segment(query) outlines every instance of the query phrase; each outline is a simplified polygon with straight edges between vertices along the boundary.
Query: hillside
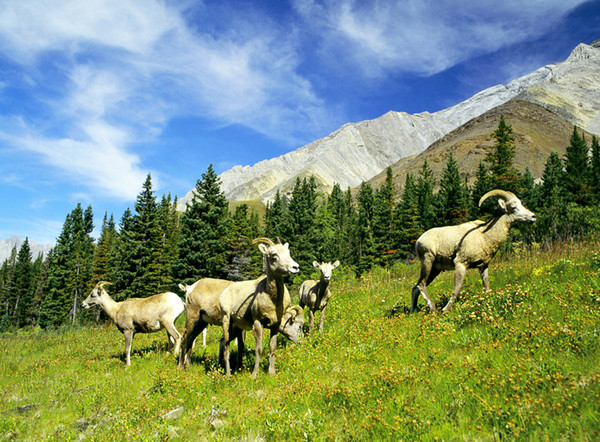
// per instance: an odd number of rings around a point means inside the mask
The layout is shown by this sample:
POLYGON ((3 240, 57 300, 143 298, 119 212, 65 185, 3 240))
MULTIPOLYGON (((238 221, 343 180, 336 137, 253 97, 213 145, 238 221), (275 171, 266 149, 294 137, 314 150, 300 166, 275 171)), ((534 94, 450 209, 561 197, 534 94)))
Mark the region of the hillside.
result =
MULTIPOLYGON (((505 85, 493 86, 454 106, 434 113, 425 112, 412 115, 404 112, 391 111, 376 119, 347 124, 328 136, 279 157, 262 161, 252 166, 236 166, 220 175, 223 190, 228 200, 270 200, 277 190, 289 192, 297 178, 313 175, 325 190, 330 190, 334 183, 338 183, 342 188, 353 187, 371 179, 390 165, 420 153, 452 131, 493 109, 515 99, 532 103, 553 112, 559 119, 571 126, 576 125, 592 133, 600 134, 600 43, 596 42, 590 45, 580 43, 565 61, 542 67, 505 85)), ((182 208, 191 197, 191 191, 179 201, 182 208)), ((529 167, 533 170, 538 168, 539 158, 531 158, 536 162, 529 167)), ((552 140, 562 144, 562 139, 552 140)), ((511 124, 516 127, 517 123, 513 120, 511 124)), ((487 132, 487 128, 482 128, 482 133, 487 132)))
MULTIPOLYGON (((501 115, 504 115, 507 124, 511 125, 515 139, 515 158, 514 165, 523 173, 528 166, 535 179, 542 176, 546 161, 551 152, 556 151, 560 157, 564 156, 573 131, 573 124, 540 105, 518 99, 514 99, 475 118, 441 138, 420 154, 401 160, 392 165, 396 189, 403 189, 407 172, 416 174, 426 160, 434 172, 435 179, 439 179, 448 159, 449 153, 453 153, 462 176, 466 176, 470 181, 474 178, 479 164, 495 143, 491 135, 497 128, 501 115)), ((384 171, 369 181, 377 188, 385 179, 386 172, 384 171)), ((584 132, 589 144, 591 137, 590 133, 584 132)))

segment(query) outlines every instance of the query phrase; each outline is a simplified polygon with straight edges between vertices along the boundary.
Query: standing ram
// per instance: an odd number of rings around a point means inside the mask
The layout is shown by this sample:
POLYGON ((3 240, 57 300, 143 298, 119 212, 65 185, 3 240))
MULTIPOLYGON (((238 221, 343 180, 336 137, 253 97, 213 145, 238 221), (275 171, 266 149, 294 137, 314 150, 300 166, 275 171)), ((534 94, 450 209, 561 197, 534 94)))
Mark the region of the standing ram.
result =
POLYGON ((121 302, 115 302, 103 287, 109 283, 101 280, 82 303, 83 307, 87 309, 93 306, 100 306, 125 336, 126 365, 129 366, 132 340, 135 333, 149 333, 156 332, 164 328, 167 332, 169 340, 169 350, 175 345, 174 353, 178 355, 181 337, 175 326, 175 322, 184 310, 184 303, 178 295, 172 292, 167 292, 143 298, 130 298, 121 302))
POLYGON ((421 262, 421 267, 419 280, 412 290, 411 313, 416 309, 420 292, 432 311, 436 311, 435 305, 431 300, 427 292, 426 288, 442 270, 455 270, 454 289, 448 302, 442 311, 447 312, 455 301, 461 291, 467 268, 479 268, 485 291, 489 291, 488 264, 508 236, 509 230, 513 224, 520 222, 534 222, 536 218, 534 213, 525 208, 519 199, 513 193, 497 189, 489 192, 482 196, 479 202, 479 206, 489 197, 498 197, 498 204, 503 213, 487 222, 479 220, 464 223, 459 225, 434 228, 423 233, 416 243, 416 252, 421 262))
POLYGON ((263 329, 267 327, 270 331, 270 360, 268 374, 275 374, 274 360, 277 346, 277 333, 280 332, 294 342, 300 339, 304 322, 303 311, 299 306, 290 307, 291 302, 289 292, 282 280, 285 274, 296 275, 299 271, 299 266, 290 256, 288 244, 276 243, 267 238, 256 238, 252 244, 259 243, 258 247, 263 255, 264 267, 266 274, 254 280, 237 282, 227 287, 221 295, 219 304, 222 312, 223 338, 221 345, 227 375, 230 375, 229 346, 230 342, 241 334, 243 330, 253 330, 256 344, 254 369, 251 376, 256 377, 258 373, 263 349, 263 329))
POLYGON ((300 307, 308 306, 309 310, 309 333, 311 333, 314 327, 314 320, 315 312, 321 310, 320 319, 319 332, 322 332, 324 322, 325 312, 331 293, 329 286, 333 271, 341 264, 337 259, 333 264, 329 262, 320 264, 316 261, 313 262, 313 266, 320 270, 320 280, 308 280, 304 281, 299 290, 300 301, 299 303, 300 307))

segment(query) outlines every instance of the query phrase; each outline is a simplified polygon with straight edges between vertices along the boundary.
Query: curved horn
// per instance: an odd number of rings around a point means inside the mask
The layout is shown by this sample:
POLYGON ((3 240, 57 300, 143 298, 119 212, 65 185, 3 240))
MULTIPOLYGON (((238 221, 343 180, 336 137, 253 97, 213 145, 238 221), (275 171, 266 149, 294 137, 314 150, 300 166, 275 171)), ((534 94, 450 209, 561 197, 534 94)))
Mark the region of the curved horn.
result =
POLYGON ((482 204, 487 198, 497 196, 507 201, 514 198, 518 198, 511 192, 499 189, 495 189, 488 192, 481 197, 479 202, 479 206, 483 205, 482 204))
POLYGON ((264 243, 270 246, 274 246, 275 244, 271 239, 263 237, 259 237, 261 238, 257 238, 252 241, 252 244, 263 243, 264 243))
POLYGON ((295 312, 295 316, 303 315, 304 310, 299 305, 295 305, 291 307, 290 307, 288 311, 289 312, 293 311, 295 312))
POLYGON ((100 281, 97 283, 97 287, 103 287, 105 285, 112 285, 112 283, 110 282, 104 281, 100 281))

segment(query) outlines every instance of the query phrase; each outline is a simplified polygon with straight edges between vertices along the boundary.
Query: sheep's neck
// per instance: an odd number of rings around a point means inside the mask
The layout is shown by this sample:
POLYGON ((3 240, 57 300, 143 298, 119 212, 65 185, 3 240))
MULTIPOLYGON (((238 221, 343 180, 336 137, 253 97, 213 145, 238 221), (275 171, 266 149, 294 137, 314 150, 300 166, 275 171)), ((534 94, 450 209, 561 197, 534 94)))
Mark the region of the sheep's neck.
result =
POLYGON ((489 241, 488 244, 492 250, 498 250, 500 246, 506 239, 508 235, 509 230, 512 224, 512 221, 509 216, 505 214, 497 218, 492 219, 488 224, 488 227, 484 230, 486 230, 486 235, 489 241))
POLYGON ((282 275, 267 274, 267 288, 269 295, 273 301, 275 306, 277 318, 279 319, 283 316, 284 302, 284 294, 285 288, 282 275))
POLYGON ((318 290, 317 295, 319 299, 322 299, 326 292, 329 284, 329 281, 325 281, 324 279, 320 279, 318 286, 318 290))
POLYGON ((100 299, 100 306, 109 317, 115 322, 116 315, 119 308, 119 303, 113 300, 108 293, 104 292, 100 299))

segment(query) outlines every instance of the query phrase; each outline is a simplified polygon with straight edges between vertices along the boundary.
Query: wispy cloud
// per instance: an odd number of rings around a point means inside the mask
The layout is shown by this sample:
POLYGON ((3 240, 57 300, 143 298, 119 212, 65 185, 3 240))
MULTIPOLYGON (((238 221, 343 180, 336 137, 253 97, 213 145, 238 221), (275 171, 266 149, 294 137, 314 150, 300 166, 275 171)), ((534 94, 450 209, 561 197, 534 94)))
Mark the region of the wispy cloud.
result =
POLYGON ((554 26, 557 21, 586 0, 554 0, 527 2, 521 0, 464 2, 460 0, 413 0, 398 2, 379 0, 364 2, 352 0, 327 0, 320 2, 309 0, 297 0, 295 4, 297 11, 314 30, 322 30, 318 40, 323 54, 332 60, 350 65, 371 77, 382 77, 400 71, 418 75, 431 75, 442 71, 473 56, 494 51, 511 44, 542 35, 554 26), (331 57, 332 52, 338 55, 335 59, 331 57))
MULTIPOLYGON (((222 32, 204 33, 200 23, 210 21, 211 16, 199 17, 194 26, 186 21, 186 14, 206 14, 206 11, 184 9, 178 4, 167 4, 158 1, 94 0, 83 3, 77 0, 56 2, 11 2, 0 9, 0 50, 12 63, 12 69, 31 80, 28 98, 40 105, 35 115, 14 113, 11 117, 21 121, 20 131, 13 129, 2 137, 4 142, 36 154, 36 159, 63 170, 72 180, 121 198, 130 198, 138 192, 145 173, 142 154, 133 150, 136 143, 156 139, 171 118, 181 115, 194 115, 210 120, 215 127, 240 124, 273 138, 295 143, 301 133, 319 133, 323 126, 325 111, 323 102, 313 92, 310 83, 295 72, 299 62, 294 44, 284 30, 263 17, 252 23, 233 28, 226 26, 222 32), (91 173, 104 165, 103 174, 91 173)), ((3 88, 17 87, 16 81, 3 88)))

